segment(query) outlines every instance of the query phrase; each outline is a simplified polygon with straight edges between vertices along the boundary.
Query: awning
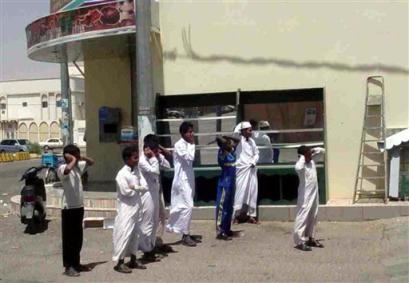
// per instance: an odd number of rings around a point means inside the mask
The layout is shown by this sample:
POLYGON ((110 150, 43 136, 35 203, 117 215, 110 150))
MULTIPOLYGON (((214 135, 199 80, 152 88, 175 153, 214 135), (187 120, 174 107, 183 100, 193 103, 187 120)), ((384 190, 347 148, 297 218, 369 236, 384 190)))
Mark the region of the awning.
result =
MULTIPOLYGON (((34 60, 59 63, 64 62, 79 61, 83 60, 83 54, 84 48, 88 48, 88 45, 104 45, 98 40, 105 40, 105 43, 113 41, 113 38, 123 37, 130 34, 135 35, 135 24, 134 5, 133 1, 121 1, 117 0, 111 1, 102 0, 94 1, 78 1, 70 2, 69 10, 65 10, 65 7, 58 12, 39 19, 33 22, 26 27, 28 57, 34 60)), ((116 46, 109 46, 110 49, 116 46)), ((105 44, 104 47, 109 48, 105 44)))
POLYGON ((386 149, 389 150, 396 146, 402 145, 401 144, 409 141, 409 128, 406 129, 395 134, 386 138, 386 149))

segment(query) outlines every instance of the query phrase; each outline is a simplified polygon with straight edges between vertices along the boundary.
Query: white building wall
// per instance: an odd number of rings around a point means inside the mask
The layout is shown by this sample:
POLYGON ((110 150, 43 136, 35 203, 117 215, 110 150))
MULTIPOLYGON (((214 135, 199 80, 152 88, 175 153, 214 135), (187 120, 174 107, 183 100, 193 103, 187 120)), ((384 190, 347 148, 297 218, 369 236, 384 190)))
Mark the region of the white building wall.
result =
MULTIPOLYGON (((62 116, 61 107, 57 107, 57 101, 62 98, 60 94, 61 85, 59 77, 54 79, 25 80, 13 81, 6 81, 0 82, 0 102, 6 104, 6 109, 0 109, 0 139, 16 137, 27 138, 34 142, 38 142, 50 137, 55 137, 55 131, 51 130, 51 126, 59 124, 62 116), (42 107, 43 96, 47 102, 47 107, 42 107), (23 128, 27 130, 22 133, 23 128)), ((85 115, 84 80, 79 77, 70 78, 70 86, 72 98, 73 116, 74 124, 82 125, 85 129, 85 115)), ((77 139, 78 131, 74 129, 74 140, 77 139)))
POLYGON ((161 35, 164 58, 164 95, 235 91, 240 87, 243 91, 312 88, 325 88, 325 112, 327 151, 327 182, 330 199, 352 198, 359 152, 364 112, 366 77, 373 75, 382 75, 385 79, 386 94, 385 98, 386 126, 402 128, 409 126, 409 60, 408 56, 409 14, 408 1, 315 1, 311 0, 297 1, 187 1, 170 0, 160 2, 160 13, 161 35))

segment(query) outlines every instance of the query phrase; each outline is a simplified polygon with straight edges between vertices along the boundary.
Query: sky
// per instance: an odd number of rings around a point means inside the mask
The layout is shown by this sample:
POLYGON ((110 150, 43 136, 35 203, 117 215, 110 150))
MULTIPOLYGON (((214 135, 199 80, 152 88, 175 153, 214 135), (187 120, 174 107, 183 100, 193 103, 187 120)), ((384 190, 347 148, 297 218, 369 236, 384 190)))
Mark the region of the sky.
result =
POLYGON ((46 78, 59 77, 59 64, 53 63, 43 63, 34 61, 28 58, 27 54, 25 28, 30 23, 39 18, 49 14, 49 0, 0 0, 0 81, 23 79, 46 78))

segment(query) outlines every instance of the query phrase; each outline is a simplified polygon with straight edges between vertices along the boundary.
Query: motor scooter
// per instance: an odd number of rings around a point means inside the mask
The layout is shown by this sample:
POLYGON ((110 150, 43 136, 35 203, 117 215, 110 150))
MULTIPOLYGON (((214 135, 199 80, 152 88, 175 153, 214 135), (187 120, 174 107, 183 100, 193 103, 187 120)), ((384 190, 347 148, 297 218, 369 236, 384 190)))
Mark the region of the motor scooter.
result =
POLYGON ((45 167, 41 166, 42 167, 32 167, 26 170, 22 177, 21 177, 20 181, 26 181, 21 191, 20 208, 21 223, 22 223, 27 225, 26 230, 27 233, 34 234, 42 227, 45 222, 46 214, 45 204, 46 198, 46 192, 43 179, 38 176, 38 173, 45 167))

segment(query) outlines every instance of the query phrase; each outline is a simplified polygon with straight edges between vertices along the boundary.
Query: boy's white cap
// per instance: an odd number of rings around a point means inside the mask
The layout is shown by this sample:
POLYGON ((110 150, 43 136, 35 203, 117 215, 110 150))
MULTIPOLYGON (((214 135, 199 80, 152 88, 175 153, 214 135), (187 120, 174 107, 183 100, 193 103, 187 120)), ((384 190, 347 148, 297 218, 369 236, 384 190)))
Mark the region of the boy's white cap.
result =
POLYGON ((269 122, 267 121, 266 121, 262 120, 264 121, 259 121, 259 128, 269 128, 270 126, 269 122))
POLYGON ((250 123, 248 121, 244 121, 240 123, 235 127, 234 132, 235 133, 240 133, 241 130, 245 129, 250 128, 252 127, 250 123))

